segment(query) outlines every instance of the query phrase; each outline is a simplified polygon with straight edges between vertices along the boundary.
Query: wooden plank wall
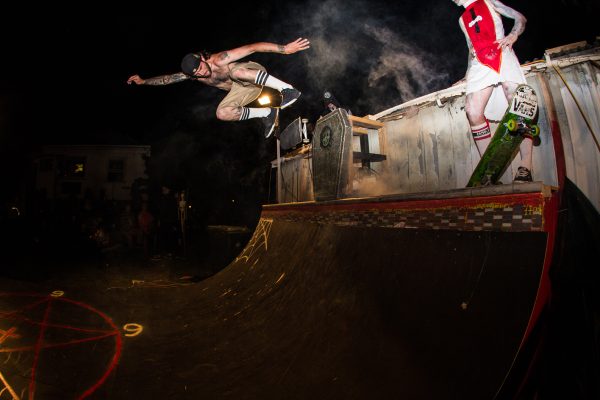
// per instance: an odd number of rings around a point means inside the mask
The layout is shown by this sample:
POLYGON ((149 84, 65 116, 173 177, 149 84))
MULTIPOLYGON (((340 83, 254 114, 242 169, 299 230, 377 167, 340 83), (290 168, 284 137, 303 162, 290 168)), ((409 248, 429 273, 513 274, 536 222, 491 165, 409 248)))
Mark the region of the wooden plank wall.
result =
POLYGON ((311 164, 309 155, 299 156, 289 159, 282 163, 282 171, 283 177, 282 184, 281 199, 277 199, 279 203, 288 203, 308 201, 314 200, 311 164))

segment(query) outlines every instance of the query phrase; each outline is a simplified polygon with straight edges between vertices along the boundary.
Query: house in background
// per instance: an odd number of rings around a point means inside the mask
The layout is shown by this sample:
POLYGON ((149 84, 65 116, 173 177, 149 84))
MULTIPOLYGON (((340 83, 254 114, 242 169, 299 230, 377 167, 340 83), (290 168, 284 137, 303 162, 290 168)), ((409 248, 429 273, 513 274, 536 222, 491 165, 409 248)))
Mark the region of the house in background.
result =
POLYGON ((138 178, 147 179, 146 160, 151 156, 151 148, 148 144, 143 146, 127 145, 49 145, 43 147, 38 155, 34 160, 34 183, 36 191, 45 193, 47 199, 52 199, 56 200, 70 197, 83 198, 84 194, 91 192, 95 195, 103 193, 107 200, 125 201, 131 199, 131 189, 133 184, 138 178))

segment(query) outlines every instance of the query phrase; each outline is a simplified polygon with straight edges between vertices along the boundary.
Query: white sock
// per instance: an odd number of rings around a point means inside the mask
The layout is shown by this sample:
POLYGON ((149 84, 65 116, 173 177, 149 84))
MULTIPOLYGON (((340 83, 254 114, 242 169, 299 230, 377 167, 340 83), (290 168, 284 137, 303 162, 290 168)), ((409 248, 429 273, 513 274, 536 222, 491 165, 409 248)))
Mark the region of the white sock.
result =
POLYGON ((287 88, 292 88, 291 85, 276 78, 261 70, 260 72, 259 70, 255 79, 255 83, 262 86, 266 86, 280 91, 287 88))
POLYGON ((242 111, 241 115, 240 120, 245 120, 253 118, 259 118, 268 116, 272 110, 268 107, 262 108, 252 108, 242 107, 242 111))

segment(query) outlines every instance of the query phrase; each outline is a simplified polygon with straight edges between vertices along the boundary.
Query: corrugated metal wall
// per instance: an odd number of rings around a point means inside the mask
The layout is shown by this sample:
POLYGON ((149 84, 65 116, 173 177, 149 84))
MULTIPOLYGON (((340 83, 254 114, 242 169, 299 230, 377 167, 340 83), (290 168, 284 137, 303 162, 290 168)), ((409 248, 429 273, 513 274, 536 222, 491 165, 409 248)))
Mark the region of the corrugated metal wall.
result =
MULTIPOLYGON (((403 115, 401 119, 386 123, 389 166, 392 173, 388 176, 395 193, 431 192, 465 187, 471 174, 479 160, 479 155, 472 139, 464 108, 466 96, 462 95, 445 99, 440 106, 436 101, 419 107, 417 114, 411 116, 403 115)), ((539 79, 544 79, 539 72, 528 76, 528 83, 534 87, 541 103, 539 120, 541 143, 533 149, 533 172, 534 180, 543 182, 549 185, 557 185, 556 166, 549 122, 547 117, 539 79)), ((518 166, 520 155, 516 155, 515 159, 500 180, 505 183, 511 183, 518 166)), ((499 124, 492 122, 491 127, 493 132, 499 124)))
POLYGON ((600 152, 592 134, 600 142, 600 89, 599 85, 600 77, 600 66, 593 62, 585 62, 562 68, 561 72, 567 82, 567 86, 556 71, 544 74, 549 84, 558 116, 565 156, 567 177, 576 184, 596 208, 600 212, 600 152), (590 124, 590 128, 586 123, 586 118, 590 124), (581 105, 581 111, 577 104, 581 105), (569 87, 573 93, 569 92, 569 87))
POLYGON ((421 108, 413 109, 399 119, 386 123, 386 130, 388 154, 388 177, 391 191, 398 193, 409 193, 452 189, 466 185, 469 177, 468 171, 472 171, 478 160, 477 151, 469 136, 469 129, 464 110, 464 96, 448 98, 446 102, 441 108, 434 102, 421 108))

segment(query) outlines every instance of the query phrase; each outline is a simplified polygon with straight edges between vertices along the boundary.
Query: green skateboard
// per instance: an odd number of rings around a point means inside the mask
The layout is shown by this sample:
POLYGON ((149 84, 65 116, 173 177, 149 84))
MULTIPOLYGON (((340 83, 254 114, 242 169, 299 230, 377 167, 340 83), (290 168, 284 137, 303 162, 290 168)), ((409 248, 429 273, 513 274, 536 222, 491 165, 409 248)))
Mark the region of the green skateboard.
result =
POLYGON ((536 124, 538 115, 538 105, 536 93, 530 85, 522 84, 517 87, 511 103, 496 130, 487 148, 476 167, 466 187, 486 186, 498 183, 498 179, 504 172, 518 151, 525 134, 529 134, 533 137, 539 136, 539 128, 536 124))

